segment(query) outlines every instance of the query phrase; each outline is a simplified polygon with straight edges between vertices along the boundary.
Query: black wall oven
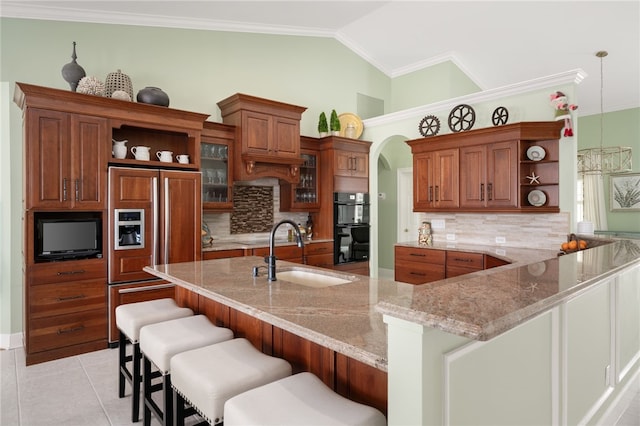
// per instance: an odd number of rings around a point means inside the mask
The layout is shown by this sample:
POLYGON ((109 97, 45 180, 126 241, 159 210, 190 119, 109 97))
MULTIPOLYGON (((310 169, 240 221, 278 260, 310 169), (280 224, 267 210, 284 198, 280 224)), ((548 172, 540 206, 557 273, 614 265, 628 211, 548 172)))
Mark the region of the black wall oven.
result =
POLYGON ((334 193, 334 264, 354 262, 364 262, 369 260, 369 235, 370 231, 369 216, 369 194, 365 193, 334 193))

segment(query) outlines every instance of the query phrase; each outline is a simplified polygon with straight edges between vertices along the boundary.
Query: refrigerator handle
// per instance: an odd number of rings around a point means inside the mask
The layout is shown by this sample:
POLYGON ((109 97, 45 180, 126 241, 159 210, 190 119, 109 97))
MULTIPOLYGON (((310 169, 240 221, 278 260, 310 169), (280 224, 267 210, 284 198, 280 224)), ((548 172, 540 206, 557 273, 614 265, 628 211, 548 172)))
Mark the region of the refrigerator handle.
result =
POLYGON ((153 235, 152 260, 153 266, 156 266, 158 261, 157 255, 158 247, 158 191, 158 178, 154 177, 152 180, 152 197, 153 219, 154 222, 153 227, 153 235))
POLYGON ((166 176, 164 179, 164 214, 164 239, 163 243, 164 247, 164 263, 169 263, 169 243, 170 215, 169 206, 170 202, 169 195, 169 180, 166 176))

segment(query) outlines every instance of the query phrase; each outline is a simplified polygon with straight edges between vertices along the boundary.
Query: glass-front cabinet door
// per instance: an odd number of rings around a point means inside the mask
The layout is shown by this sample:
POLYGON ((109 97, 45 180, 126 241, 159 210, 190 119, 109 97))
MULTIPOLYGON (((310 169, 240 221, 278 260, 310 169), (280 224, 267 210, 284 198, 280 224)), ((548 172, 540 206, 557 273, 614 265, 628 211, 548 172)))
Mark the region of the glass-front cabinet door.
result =
POLYGON ((203 210, 232 210, 232 200, 232 156, 235 131, 234 126, 205 122, 201 140, 202 197, 203 210))
MULTIPOLYGON (((301 137, 301 156, 303 163, 300 167, 300 178, 298 184, 281 184, 280 207, 281 211, 304 212, 312 212, 319 211, 320 206, 319 201, 319 184, 318 180, 319 160, 319 151, 316 149, 311 149, 308 142, 305 137, 301 137)), ((311 145, 317 145, 317 142, 311 145)))

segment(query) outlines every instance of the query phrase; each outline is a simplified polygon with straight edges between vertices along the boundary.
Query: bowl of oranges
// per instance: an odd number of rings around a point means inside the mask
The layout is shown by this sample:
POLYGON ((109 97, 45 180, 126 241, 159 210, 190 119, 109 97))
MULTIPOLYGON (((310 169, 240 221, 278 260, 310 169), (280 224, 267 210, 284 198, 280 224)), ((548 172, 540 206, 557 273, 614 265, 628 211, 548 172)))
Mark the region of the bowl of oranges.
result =
POLYGON ((566 253, 570 253, 585 249, 589 246, 588 245, 587 241, 583 240, 579 240, 571 239, 571 240, 561 244, 561 250, 566 253))

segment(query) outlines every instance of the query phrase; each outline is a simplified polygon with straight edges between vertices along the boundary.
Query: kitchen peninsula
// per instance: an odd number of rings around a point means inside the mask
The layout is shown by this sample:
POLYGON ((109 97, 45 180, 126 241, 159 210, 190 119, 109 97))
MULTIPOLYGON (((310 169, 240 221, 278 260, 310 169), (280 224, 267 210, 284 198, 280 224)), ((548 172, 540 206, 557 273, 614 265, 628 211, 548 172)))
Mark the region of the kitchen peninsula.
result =
MULTIPOLYGON (((269 284, 263 272, 256 278, 252 277, 252 267, 265 265, 261 257, 247 257, 145 267, 147 272, 176 283, 184 294, 178 297, 196 306, 205 299, 334 352, 337 360, 344 357, 388 375, 388 401, 367 401, 372 405, 383 403, 390 424, 459 424, 473 418, 476 423, 506 424, 527 423, 546 424, 587 421, 611 404, 614 397, 632 382, 637 382, 640 368, 640 241, 620 240, 610 244, 559 257, 552 251, 500 247, 510 265, 418 286, 355 275, 347 277, 351 282, 322 288, 309 288, 282 279, 269 284), (505 405, 509 408, 497 410, 493 404, 505 405)), ((342 273, 279 261, 278 271, 297 269, 317 269, 324 274, 345 277, 342 273)), ((340 368, 337 363, 320 372, 324 381, 340 368)), ((495 255, 494 247, 477 247, 477 252, 495 255)))

